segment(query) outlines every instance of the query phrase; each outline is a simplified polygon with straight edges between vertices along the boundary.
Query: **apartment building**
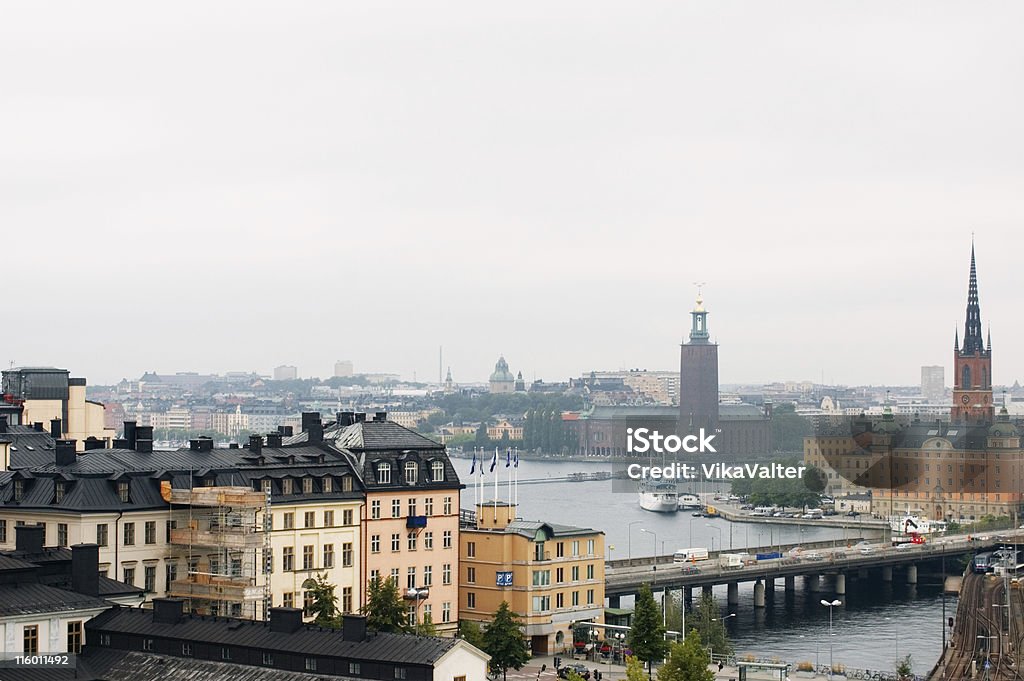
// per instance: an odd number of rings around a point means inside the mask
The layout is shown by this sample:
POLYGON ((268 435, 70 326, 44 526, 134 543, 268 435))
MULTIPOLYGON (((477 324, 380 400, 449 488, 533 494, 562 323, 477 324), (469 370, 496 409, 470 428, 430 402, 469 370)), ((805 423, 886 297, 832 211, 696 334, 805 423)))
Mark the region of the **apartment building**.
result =
POLYGON ((505 502, 488 502, 477 506, 475 518, 463 525, 460 535, 459 603, 461 618, 487 624, 505 600, 521 620, 534 655, 551 654, 572 643, 572 622, 586 621, 604 623, 604 533, 596 530, 538 521, 516 520, 516 506, 505 502))
POLYGON ((51 434, 56 438, 68 438, 76 440, 82 449, 88 439, 99 440, 109 445, 115 434, 113 430, 105 427, 105 410, 103 404, 86 399, 87 379, 71 377, 68 370, 49 367, 23 367, 3 371, 0 386, 3 402, 12 409, 7 415, 9 425, 25 425, 40 424, 57 430, 51 434))

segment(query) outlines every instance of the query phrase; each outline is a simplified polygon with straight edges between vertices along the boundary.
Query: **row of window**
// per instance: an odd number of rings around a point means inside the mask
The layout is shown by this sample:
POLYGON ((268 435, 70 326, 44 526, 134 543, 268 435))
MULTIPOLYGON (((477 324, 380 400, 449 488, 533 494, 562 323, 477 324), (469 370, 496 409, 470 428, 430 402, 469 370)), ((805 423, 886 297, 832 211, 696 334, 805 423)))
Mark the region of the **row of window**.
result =
MULTIPOLYGON (((371 500, 370 519, 376 520, 382 518, 381 509, 382 511, 381 500, 371 500)), ((415 516, 420 515, 417 498, 408 498, 406 506, 407 512, 406 516, 415 516)), ((402 518, 402 499, 391 499, 391 518, 402 518)), ((423 515, 428 516, 434 516, 434 497, 426 497, 423 501, 423 515)), ((452 511, 452 497, 444 496, 442 506, 442 515, 451 515, 452 511)))
MULTIPOLYGON (((68 621, 66 628, 66 634, 67 650, 69 653, 76 654, 80 653, 84 642, 84 632, 83 621, 68 621)), ((27 625, 23 627, 23 646, 22 650, 24 655, 35 655, 39 654, 39 629, 38 625, 27 625)))
MULTIPOLYGON (((539 613, 547 612, 551 610, 551 597, 548 595, 532 597, 532 613, 539 613)), ((467 609, 476 609, 476 592, 469 591, 466 595, 466 603, 467 609)), ((567 607, 578 607, 580 604, 580 591, 576 590, 570 592, 570 605, 567 607)), ((555 593, 555 609, 562 609, 566 607, 565 603, 564 592, 555 593)), ((595 589, 587 589, 585 593, 585 601, 586 605, 595 605, 595 589)))
MULTIPOLYGON (((323 512, 323 523, 322 527, 327 528, 336 527, 336 518, 334 510, 327 510, 323 512)), ((303 528, 316 528, 316 511, 307 511, 303 513, 303 528)), ((295 512, 286 512, 282 514, 283 529, 295 529, 295 512)), ((354 511, 351 509, 346 509, 342 511, 342 521, 341 526, 350 526, 354 525, 354 511)))
MULTIPOLYGON (((422 581, 417 584, 417 571, 416 567, 408 567, 406 573, 406 588, 428 587, 433 585, 433 566, 424 566, 422 577, 422 581)), ((449 562, 442 565, 441 574, 442 585, 452 585, 452 566, 449 562)), ((391 568, 389 577, 396 585, 400 583, 400 568, 391 568)), ((373 569, 370 573, 370 582, 383 577, 378 569, 373 569)))
MULTIPOLYGON (((586 554, 580 554, 580 540, 574 540, 570 543, 571 553, 571 557, 590 556, 595 555, 595 540, 589 539, 586 546, 586 554)), ((546 556, 544 548, 546 542, 540 541, 535 543, 536 551, 535 560, 545 560, 546 556)), ((468 541, 466 544, 467 557, 472 558, 476 556, 476 541, 468 541)), ((565 549, 566 542, 560 541, 556 543, 556 557, 561 558, 566 557, 565 549)))
MULTIPOLYGON (((354 478, 349 475, 343 475, 338 481, 330 476, 316 478, 308 476, 300 479, 287 477, 279 479, 279 494, 284 495, 292 495, 296 494, 311 495, 316 493, 323 494, 330 494, 340 490, 342 492, 354 492, 354 478), (298 479, 299 485, 295 484, 298 479)), ((267 478, 254 483, 254 488, 270 494, 274 494, 274 479, 267 478)))
MULTIPOLYGON (((409 531, 406 535, 406 546, 409 551, 416 551, 419 543, 419 538, 416 531, 409 531)), ((423 532, 422 543, 424 550, 433 550, 434 546, 434 534, 431 530, 423 532)), ((381 534, 372 534, 370 541, 370 549, 371 553, 381 553, 381 534)), ((402 537, 400 533, 391 533, 391 552, 399 552, 401 549, 402 537)), ((452 531, 444 530, 442 536, 442 549, 451 549, 453 544, 452 531)))
MULTIPOLYGON (((419 480, 419 463, 414 461, 407 461, 401 468, 404 484, 415 485, 419 480)), ((424 482, 445 482, 445 466, 443 460, 434 460, 429 462, 429 478, 424 482)), ((381 484, 392 484, 392 464, 388 462, 376 462, 376 483, 381 484)))
MULTIPOLYGON (((303 545, 302 550, 302 570, 311 570, 318 569, 315 563, 315 545, 303 545)), ((295 547, 288 546, 282 548, 282 570, 286 572, 295 571, 295 547)), ((323 544, 322 553, 321 569, 335 568, 335 550, 333 544, 323 544)), ((341 556, 341 567, 353 567, 353 544, 345 541, 342 545, 341 556)))

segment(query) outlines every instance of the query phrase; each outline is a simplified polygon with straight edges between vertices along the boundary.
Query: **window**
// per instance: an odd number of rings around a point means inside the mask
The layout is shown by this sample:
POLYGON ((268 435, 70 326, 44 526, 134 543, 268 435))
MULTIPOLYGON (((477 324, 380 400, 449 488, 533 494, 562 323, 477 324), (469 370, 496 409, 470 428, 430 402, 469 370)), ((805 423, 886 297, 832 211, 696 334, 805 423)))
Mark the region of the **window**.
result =
POLYGON ((534 596, 532 599, 533 612, 544 612, 550 610, 550 596, 534 596))
POLYGON ((153 638, 147 638, 143 640, 143 651, 152 651, 153 647, 153 638))
POLYGON ((594 555, 595 544, 593 539, 587 540, 587 555, 594 555))
POLYGON ((394 532, 391 537, 391 548, 392 552, 400 551, 400 535, 394 532))
POLYGON ((372 553, 380 553, 380 534, 375 534, 371 536, 370 548, 372 553))
POLYGON ((476 574, 475 567, 467 567, 467 583, 476 583, 476 574))
POLYGON ((55 481, 55 493, 54 497, 55 503, 61 503, 64 498, 66 490, 66 483, 63 481, 55 481))
POLYGON ((571 571, 571 581, 579 581, 579 566, 572 566, 571 571))
POLYGON ((397 518, 401 517, 401 499, 392 499, 392 518, 397 518))
POLYGON ((407 622, 408 626, 413 627, 417 624, 416 610, 416 606, 414 604, 410 604, 407 608, 407 622))
POLYGON ((407 588, 411 589, 416 587, 416 567, 408 567, 407 570, 407 588))
POLYGON ((314 567, 314 545, 303 545, 303 570, 312 570, 314 567))
POLYGON ((380 500, 373 500, 371 503, 371 519, 380 519, 381 515, 381 505, 380 500))
POLYGON ((410 498, 408 501, 408 516, 417 516, 417 503, 415 498, 410 498))
POLYGON ((352 492, 354 487, 353 482, 352 476, 346 475, 341 478, 341 487, 343 492, 352 492))
POLYGON ((284 529, 294 529, 294 512, 288 512, 284 514, 284 529))
POLYGON ((443 515, 450 515, 452 511, 452 498, 451 496, 444 497, 443 510, 443 515))
POLYGON ((450 622, 451 614, 451 606, 450 602, 444 602, 442 605, 442 623, 446 623, 450 622))
POLYGON ((14 480, 13 495, 14 501, 18 502, 23 499, 24 491, 24 480, 19 479, 14 480))
POLYGON ((293 494, 293 488, 294 483, 293 479, 289 478, 283 478, 281 482, 282 486, 282 495, 289 495, 293 494))
POLYGON ((556 575, 555 579, 557 585, 564 582, 564 568, 556 568, 556 575))
POLYGON ((82 621, 72 621, 67 623, 67 652, 74 654, 81 653, 83 633, 83 625, 82 621))
POLYGON ((282 551, 282 571, 294 571, 294 547, 284 547, 282 551))
POLYGON ((317 667, 317 662, 316 658, 307 657, 305 660, 305 671, 316 671, 317 667))
POLYGON ((442 566, 442 585, 451 585, 451 564, 447 563, 442 566))
POLYGON ((315 528, 315 512, 304 512, 304 528, 315 528))
POLYGON ((7 520, 3 519, 0 519, 0 543, 7 543, 7 520))
POLYGON ((68 544, 68 525, 65 523, 57 523, 57 545, 60 547, 66 547, 68 544))
POLYGON ((588 564, 587 567, 587 579, 589 580, 593 580, 594 578, 595 571, 594 566, 593 564, 588 564))
POLYGON ((449 530, 445 530, 443 533, 443 548, 448 549, 452 548, 452 532, 449 530))
POLYGON ((302 493, 306 495, 311 495, 313 492, 313 479, 310 477, 305 477, 302 481, 302 493))
POLYGON ((221 660, 232 660, 231 652, 230 648, 226 647, 221 647, 221 660))
POLYGON ((324 527, 334 527, 334 510, 324 511, 324 527))
POLYGON ((431 469, 433 482, 443 482, 445 477, 444 472, 444 465, 443 461, 437 460, 432 462, 431 469))
POLYGON ((345 526, 350 526, 354 524, 353 520, 354 516, 352 509, 343 510, 343 520, 342 524, 345 526))
POLYGON ((303 591, 303 616, 310 616, 312 612, 312 608, 315 601, 315 594, 311 590, 303 591))
POLYGON ((361 674, 361 666, 359 662, 349 662, 348 669, 349 674, 357 675, 361 674))
POLYGON ((467 592, 467 608, 471 609, 475 608, 476 604, 475 599, 475 592, 467 592))
POLYGON ((471 558, 475 557, 475 542, 469 541, 467 544, 467 557, 471 558))
POLYGON ((272 493, 272 480, 268 479, 261 480, 261 488, 264 493, 268 494, 272 493))
POLYGON ((342 550, 342 563, 343 567, 353 567, 353 544, 350 542, 344 542, 342 550))
POLYGON ((556 547, 556 557, 564 557, 564 542, 557 542, 556 547))
POLYGON ((177 577, 177 564, 173 562, 167 562, 165 565, 165 573, 166 589, 169 590, 172 582, 176 581, 177 577))
POLYGON ((134 522, 126 522, 123 528, 123 544, 126 546, 130 546, 135 544, 135 526, 134 522))
POLYGON ((377 466, 377 480, 378 484, 391 484, 391 467, 389 463, 379 463, 377 466))
POLYGON ((587 592, 587 604, 590 605, 594 604, 594 595, 595 597, 594 589, 588 589, 587 592))
POLYGON ((572 556, 575 557, 579 556, 579 541, 575 539, 572 543, 572 556))
POLYGON ((572 597, 571 602, 572 606, 578 606, 579 604, 579 591, 573 591, 571 595, 572 597))
POLYGON ((555 605, 556 609, 560 609, 564 607, 564 595, 561 591, 556 594, 556 598, 555 605))
POLYGON ((413 461, 409 461, 404 464, 404 477, 406 484, 416 484, 418 467, 417 463, 413 461))
POLYGON ((130 585, 134 585, 135 573, 135 567, 124 567, 123 570, 123 577, 122 581, 130 585))
POLYGON ((347 613, 352 612, 353 604, 353 592, 352 587, 343 587, 341 609, 343 613, 347 613))
POLYGON ((533 586, 550 586, 550 570, 534 570, 532 574, 533 576, 533 586))
POLYGON ((397 586, 399 582, 399 568, 391 568, 390 573, 390 578, 395 584, 397 586))
POLYGON ((273 654, 265 650, 262 654, 262 664, 265 666, 273 666, 274 662, 273 654))
POLYGON ((294 607, 294 592, 284 592, 282 601, 283 607, 289 608, 294 607))
POLYGON ((428 587, 432 586, 432 566, 428 565, 424 567, 423 582, 423 586, 428 587))
POLYGON ((156 521, 146 521, 144 528, 144 538, 145 544, 156 544, 156 521))
POLYGON ((144 590, 148 592, 156 592, 156 566, 144 566, 144 590))
POLYGON ((182 644, 182 656, 189 657, 193 656, 193 648, 192 643, 186 643, 188 642, 182 644))
POLYGON ((165 522, 165 543, 171 544, 171 540, 172 530, 177 528, 177 520, 170 520, 165 522))
POLYGON ((130 490, 128 481, 120 481, 117 485, 119 499, 121 503, 129 503, 130 497, 130 490))
POLYGON ((406 679, 406 668, 395 667, 394 672, 394 678, 402 680, 406 679))
POLYGON ((424 533, 424 549, 429 550, 433 549, 433 531, 428 531, 424 533))
POLYGON ((333 478, 326 476, 322 480, 322 492, 326 494, 333 492, 333 478))
POLYGON ((325 544, 323 547, 323 568, 328 569, 334 567, 334 548, 333 544, 325 544))
POLYGON ((415 531, 409 531, 407 534, 407 542, 409 551, 415 551, 417 544, 417 536, 415 531))

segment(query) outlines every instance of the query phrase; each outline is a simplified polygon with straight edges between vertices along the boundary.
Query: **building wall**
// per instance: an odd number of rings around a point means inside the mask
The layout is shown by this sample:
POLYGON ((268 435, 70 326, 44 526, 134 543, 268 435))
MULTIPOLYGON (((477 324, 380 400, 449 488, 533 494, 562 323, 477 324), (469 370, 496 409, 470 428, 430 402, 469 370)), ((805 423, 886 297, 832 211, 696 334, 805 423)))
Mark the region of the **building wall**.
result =
POLYGON ((0 654, 8 658, 26 653, 25 647, 25 628, 34 626, 37 628, 38 654, 68 653, 68 628, 70 623, 80 623, 82 627, 81 632, 81 644, 85 643, 84 623, 107 608, 94 608, 63 612, 39 613, 2 617, 0 621, 0 654))
MULTIPOLYGON (((365 562, 362 582, 368 583, 376 573, 384 580, 396 571, 398 588, 403 591, 409 587, 409 568, 415 569, 414 587, 428 586, 424 583, 425 567, 431 567, 430 597, 420 606, 419 616, 422 620, 425 605, 430 605, 431 618, 440 633, 455 632, 459 616, 458 595, 459 490, 368 492, 364 511, 363 539, 365 562), (427 526, 417 531, 408 529, 406 524, 410 511, 410 500, 415 500, 415 515, 427 515, 427 526), (444 548, 443 539, 445 530, 451 533, 451 547, 444 548), (380 502, 380 518, 374 519, 374 501, 380 502), (449 584, 444 584, 443 576, 447 564, 451 577, 449 584), (392 537, 398 534, 398 551, 392 551, 392 537), (415 549, 410 549, 409 532, 415 533, 415 549), (379 551, 373 551, 374 536, 379 539, 379 551), (444 621, 445 602, 449 607, 448 623, 444 621), (427 533, 431 533, 432 548, 427 548, 427 533), (398 516, 393 515, 393 504, 398 501, 398 516), (432 500, 432 513, 427 513, 428 500, 432 500)), ((365 586, 362 590, 360 605, 365 605, 365 586)))
POLYGON ((687 430, 692 416, 694 429, 704 428, 710 430, 718 426, 718 346, 713 344, 682 344, 681 349, 679 391, 680 416, 678 425, 681 432, 687 430))

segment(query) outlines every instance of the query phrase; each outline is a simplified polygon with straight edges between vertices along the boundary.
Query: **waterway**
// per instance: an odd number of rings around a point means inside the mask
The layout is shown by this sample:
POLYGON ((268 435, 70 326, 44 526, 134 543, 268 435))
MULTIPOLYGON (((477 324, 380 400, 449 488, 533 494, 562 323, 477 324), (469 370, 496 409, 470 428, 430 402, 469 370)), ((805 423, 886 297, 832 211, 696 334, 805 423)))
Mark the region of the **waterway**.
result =
MULTIPOLYGON (((740 603, 727 623, 736 651, 793 662, 808 661, 828 665, 830 649, 835 662, 859 669, 891 670, 897 657, 911 653, 916 674, 925 674, 941 653, 943 618, 941 588, 937 577, 922 576, 917 586, 849 579, 842 606, 833 609, 832 638, 828 637, 829 611, 819 600, 836 598, 830 593, 809 593, 798 578, 796 591, 787 599, 780 579, 773 598, 765 609, 753 609, 752 584, 740 584, 740 603)), ((796 526, 790 524, 758 525, 695 517, 688 510, 669 515, 640 510, 635 493, 613 492, 611 480, 525 484, 518 485, 518 514, 521 518, 594 528, 606 533, 607 557, 618 559, 668 553, 682 547, 738 548, 834 539, 839 545, 856 534, 852 529, 796 526)), ((519 480, 561 478, 575 471, 591 472, 611 469, 609 463, 520 461, 519 480)), ((469 474, 470 460, 452 459, 467 488, 463 492, 463 507, 472 507, 476 492, 469 474)), ((502 461, 497 465, 499 499, 509 501, 516 495, 508 486, 509 470, 502 461)), ((488 473, 484 478, 482 500, 489 501, 495 497, 494 476, 488 473)), ((955 613, 956 597, 946 596, 947 617, 955 613)), ((723 586, 715 591, 725 613, 725 591, 723 586)), ((625 598, 622 607, 632 607, 625 598)))

